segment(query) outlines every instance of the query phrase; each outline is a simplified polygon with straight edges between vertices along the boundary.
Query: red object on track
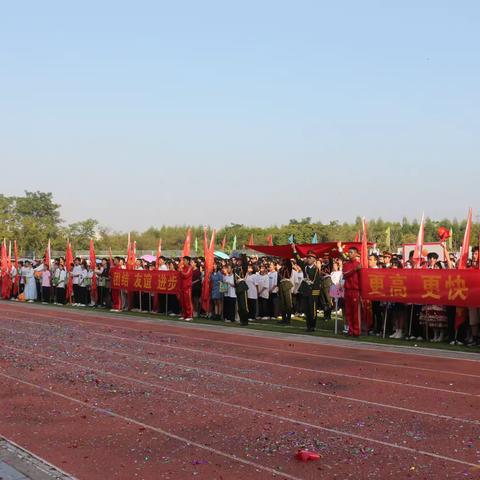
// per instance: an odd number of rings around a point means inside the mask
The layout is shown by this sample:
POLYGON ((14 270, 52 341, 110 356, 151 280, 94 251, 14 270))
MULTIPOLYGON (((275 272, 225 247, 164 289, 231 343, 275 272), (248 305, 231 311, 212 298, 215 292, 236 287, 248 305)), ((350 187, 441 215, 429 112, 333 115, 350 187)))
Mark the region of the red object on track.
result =
POLYGON ((318 453, 305 450, 298 450, 295 456, 296 459, 303 462, 314 461, 320 460, 321 456, 318 453))

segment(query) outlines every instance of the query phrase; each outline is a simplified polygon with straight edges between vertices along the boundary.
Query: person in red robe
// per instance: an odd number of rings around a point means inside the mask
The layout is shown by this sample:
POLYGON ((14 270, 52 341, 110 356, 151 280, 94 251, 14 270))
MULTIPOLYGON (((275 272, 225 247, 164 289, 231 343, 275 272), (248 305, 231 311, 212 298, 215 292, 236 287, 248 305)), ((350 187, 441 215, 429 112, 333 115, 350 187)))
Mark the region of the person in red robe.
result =
POLYGON ((182 314, 181 318, 187 321, 191 321, 193 316, 192 295, 192 282, 193 270, 190 264, 190 257, 184 256, 179 266, 179 286, 178 291, 182 314))
POLYGON ((345 310, 345 316, 348 327, 348 335, 353 336, 359 336, 361 332, 360 319, 360 273, 361 265, 359 259, 359 250, 355 247, 351 247, 348 252, 348 261, 343 263, 344 294, 345 310))

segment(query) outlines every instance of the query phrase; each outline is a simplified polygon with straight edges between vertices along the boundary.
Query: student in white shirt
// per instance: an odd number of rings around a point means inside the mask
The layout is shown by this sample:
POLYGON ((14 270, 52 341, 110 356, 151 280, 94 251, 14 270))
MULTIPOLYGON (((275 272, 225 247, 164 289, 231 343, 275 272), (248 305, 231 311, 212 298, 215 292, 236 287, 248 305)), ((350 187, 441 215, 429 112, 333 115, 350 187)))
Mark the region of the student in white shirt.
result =
POLYGON ((55 304, 60 305, 65 304, 66 284, 67 277, 67 273, 63 264, 60 264, 54 273, 53 279, 53 283, 55 286, 55 304))
POLYGON ((81 293, 79 285, 80 277, 82 271, 81 260, 78 256, 74 261, 74 265, 71 271, 73 290, 73 295, 74 301, 73 306, 79 306, 81 303, 81 293))
POLYGON ((248 287, 247 295, 248 307, 250 316, 249 321, 251 321, 256 318, 257 310, 258 296, 258 292, 259 276, 257 273, 255 266, 249 265, 247 271, 247 275, 244 277, 248 287))
POLYGON ((224 274, 223 278, 223 282, 227 284, 228 289, 224 296, 224 305, 223 309, 224 317, 225 321, 235 322, 236 306, 236 297, 234 279, 233 270, 231 265, 227 265, 224 274))
POLYGON ((304 273, 300 266, 296 262, 295 260, 292 260, 292 269, 293 267, 292 276, 294 285, 292 291, 293 300, 294 306, 294 313, 301 316, 305 315, 302 312, 302 297, 298 294, 298 290, 302 281, 304 277, 304 273))
POLYGON ((261 265, 258 280, 258 294, 259 314, 259 318, 263 319, 265 320, 269 318, 268 313, 269 286, 269 277, 265 265, 261 265))
MULTIPOLYGON (((79 300, 77 305, 84 307, 87 305, 88 298, 87 297, 87 289, 91 283, 91 277, 89 277, 87 262, 84 260, 80 266, 80 272, 78 275, 78 281, 77 285, 79 300)), ((74 279, 75 281, 75 276, 74 279)))
POLYGON ((270 262, 268 275, 269 279, 269 315, 271 319, 276 319, 280 314, 279 310, 278 287, 278 276, 277 267, 274 262, 270 262))
POLYGON ((41 290, 42 304, 46 304, 50 303, 51 289, 51 273, 49 269, 45 266, 45 267, 41 273, 41 290))

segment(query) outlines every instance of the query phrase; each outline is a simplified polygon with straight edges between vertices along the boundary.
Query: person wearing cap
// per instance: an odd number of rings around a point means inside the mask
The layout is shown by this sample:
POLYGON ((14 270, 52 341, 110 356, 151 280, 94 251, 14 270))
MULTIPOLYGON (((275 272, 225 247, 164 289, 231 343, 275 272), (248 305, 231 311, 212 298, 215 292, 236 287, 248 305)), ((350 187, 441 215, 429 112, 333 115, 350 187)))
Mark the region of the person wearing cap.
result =
POLYGON ((178 289, 182 315, 181 319, 187 321, 191 321, 193 318, 192 291, 192 282, 193 270, 191 264, 191 258, 185 255, 181 260, 179 266, 179 289, 178 289))
POLYGON ((306 319, 307 328, 306 332, 314 332, 316 327, 317 313, 317 306, 319 302, 320 291, 322 279, 322 274, 317 265, 317 254, 312 250, 308 251, 305 263, 302 259, 301 259, 296 249, 295 244, 292 244, 293 255, 297 263, 304 273, 304 277, 298 291, 302 295, 303 303, 303 308, 306 319))
MULTIPOLYGON (((357 248, 353 246, 348 249, 348 261, 344 262, 343 267, 344 291, 345 313, 345 320, 348 325, 348 336, 358 336, 361 334, 360 297, 360 273, 361 265, 359 259, 359 252, 357 248)), ((339 252, 343 253, 343 248, 340 243, 339 248, 339 252)))

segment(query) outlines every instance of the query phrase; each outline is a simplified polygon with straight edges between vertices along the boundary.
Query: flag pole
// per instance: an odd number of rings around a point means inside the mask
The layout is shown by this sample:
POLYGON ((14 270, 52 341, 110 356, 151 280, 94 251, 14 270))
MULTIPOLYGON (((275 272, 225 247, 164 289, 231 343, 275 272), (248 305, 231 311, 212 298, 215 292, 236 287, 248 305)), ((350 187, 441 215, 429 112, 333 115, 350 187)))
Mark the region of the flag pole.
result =
POLYGON ((335 298, 335 330, 335 335, 339 334, 338 333, 338 298, 335 298))
POLYGON ((408 337, 411 337, 412 324, 413 318, 413 314, 414 306, 412 303, 411 308, 409 324, 409 330, 408 337))
POLYGON ((385 339, 386 335, 386 327, 388 315, 388 304, 386 304, 385 309, 384 321, 383 326, 383 339, 385 339))

